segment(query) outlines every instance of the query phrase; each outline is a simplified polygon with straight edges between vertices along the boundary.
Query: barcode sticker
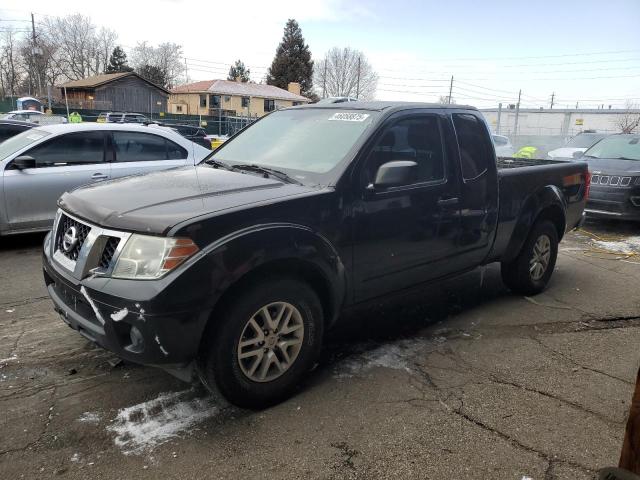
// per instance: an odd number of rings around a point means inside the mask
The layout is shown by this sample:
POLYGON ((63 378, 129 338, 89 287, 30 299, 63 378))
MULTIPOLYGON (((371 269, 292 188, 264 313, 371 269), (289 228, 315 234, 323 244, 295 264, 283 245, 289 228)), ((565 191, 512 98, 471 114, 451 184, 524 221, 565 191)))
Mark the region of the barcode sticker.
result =
POLYGON ((362 122, 366 120, 370 115, 368 114, 352 112, 340 112, 335 114, 328 119, 334 121, 343 121, 358 122, 362 122))

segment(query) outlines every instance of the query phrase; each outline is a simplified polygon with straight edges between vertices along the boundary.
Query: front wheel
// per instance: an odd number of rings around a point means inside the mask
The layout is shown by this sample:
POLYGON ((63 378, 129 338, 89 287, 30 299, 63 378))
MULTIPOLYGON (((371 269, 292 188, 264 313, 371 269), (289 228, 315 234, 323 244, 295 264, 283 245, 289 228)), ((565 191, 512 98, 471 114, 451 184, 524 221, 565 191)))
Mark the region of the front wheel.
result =
POLYGON ((501 267, 501 272, 504 283, 515 292, 527 295, 534 295, 544 290, 548 283, 554 270, 558 251, 558 233, 553 223, 544 219, 533 226, 518 256, 512 262, 502 262, 501 267))
POLYGON ((201 354, 200 375, 205 385, 216 385, 225 398, 237 406, 249 408, 263 408, 276 403, 291 395, 306 373, 315 363, 319 354, 322 341, 323 327, 322 308, 317 295, 305 282, 292 278, 278 278, 251 284, 226 308, 221 311, 219 317, 211 320, 215 323, 208 330, 201 354))

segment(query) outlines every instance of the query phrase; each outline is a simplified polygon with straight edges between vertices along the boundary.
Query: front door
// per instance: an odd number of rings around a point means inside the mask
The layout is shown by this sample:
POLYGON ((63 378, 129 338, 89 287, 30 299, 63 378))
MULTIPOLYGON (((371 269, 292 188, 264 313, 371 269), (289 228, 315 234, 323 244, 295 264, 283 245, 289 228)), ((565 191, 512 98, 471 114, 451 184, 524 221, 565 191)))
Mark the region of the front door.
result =
POLYGON ((358 183, 363 195, 354 207, 355 222, 354 239, 354 277, 356 302, 439 277, 455 270, 455 265, 447 260, 457 252, 456 242, 459 226, 458 184, 450 153, 444 148, 442 119, 437 114, 417 114, 409 116, 405 115, 389 122, 359 168, 358 183), (411 160, 417 163, 415 176, 409 184, 383 189, 366 187, 374 183, 376 173, 381 164, 398 160, 411 160))
POLYGON ((87 131, 61 135, 25 151, 21 155, 34 157, 36 164, 35 168, 17 169, 9 162, 3 173, 6 211, 10 230, 39 230, 51 227, 57 207, 57 199, 65 192, 80 186, 109 178, 110 166, 105 160, 105 134, 100 131, 87 131))

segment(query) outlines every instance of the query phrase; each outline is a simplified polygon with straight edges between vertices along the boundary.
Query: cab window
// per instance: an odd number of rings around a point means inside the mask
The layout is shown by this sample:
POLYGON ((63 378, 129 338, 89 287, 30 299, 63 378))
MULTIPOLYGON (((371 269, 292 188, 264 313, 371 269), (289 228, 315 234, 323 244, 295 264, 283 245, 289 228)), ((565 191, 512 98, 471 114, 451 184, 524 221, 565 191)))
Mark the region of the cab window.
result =
POLYGON ((453 114, 453 121, 457 137, 460 155, 460 160, 463 179, 468 181, 479 177, 485 173, 493 160, 491 147, 488 141, 488 135, 484 124, 475 116, 471 114, 453 114))
POLYGON ((411 184, 439 181, 443 180, 445 175, 443 141, 438 118, 432 115, 419 115, 399 120, 384 130, 379 139, 367 157, 364 172, 364 181, 366 185, 374 182, 376 174, 380 166, 391 161, 409 160, 417 163, 415 177, 411 184))

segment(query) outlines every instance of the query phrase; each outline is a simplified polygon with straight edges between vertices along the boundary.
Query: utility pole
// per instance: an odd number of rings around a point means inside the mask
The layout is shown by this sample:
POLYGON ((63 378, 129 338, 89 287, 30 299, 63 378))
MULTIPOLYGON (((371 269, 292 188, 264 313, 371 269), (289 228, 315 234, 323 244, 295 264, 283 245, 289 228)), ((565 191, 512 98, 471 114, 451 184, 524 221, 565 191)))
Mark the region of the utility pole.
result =
POLYGON ((502 103, 499 103, 498 106, 497 122, 496 129, 496 134, 500 134, 500 127, 502 108, 502 103))
POLYGON ((448 102, 446 103, 451 104, 452 102, 452 94, 453 82, 454 78, 453 75, 451 76, 449 94, 448 98, 448 102))
POLYGON ((551 109, 552 109, 554 105, 554 101, 555 93, 554 91, 551 95, 550 108, 551 109))
POLYGON ((514 126, 514 135, 518 135, 518 127, 519 113, 521 97, 521 90, 520 88, 518 97, 518 101, 516 105, 515 119, 514 126))
POLYGON ((39 66, 40 62, 36 58, 42 54, 37 47, 36 38, 35 23, 34 19, 34 15, 35 14, 31 13, 32 33, 32 43, 33 41, 32 50, 33 66, 36 74, 38 87, 38 95, 42 95, 42 90, 40 70, 39 66))
POLYGON ((185 83, 187 83, 189 82, 188 71, 187 60, 185 56, 184 60, 185 64, 185 83))
POLYGON ((361 66, 361 58, 359 55, 358 60, 357 80, 356 93, 356 99, 359 99, 360 90, 360 86, 361 66))
POLYGON ((324 71, 323 80, 323 98, 326 98, 326 93, 327 67, 327 59, 325 55, 324 71))

